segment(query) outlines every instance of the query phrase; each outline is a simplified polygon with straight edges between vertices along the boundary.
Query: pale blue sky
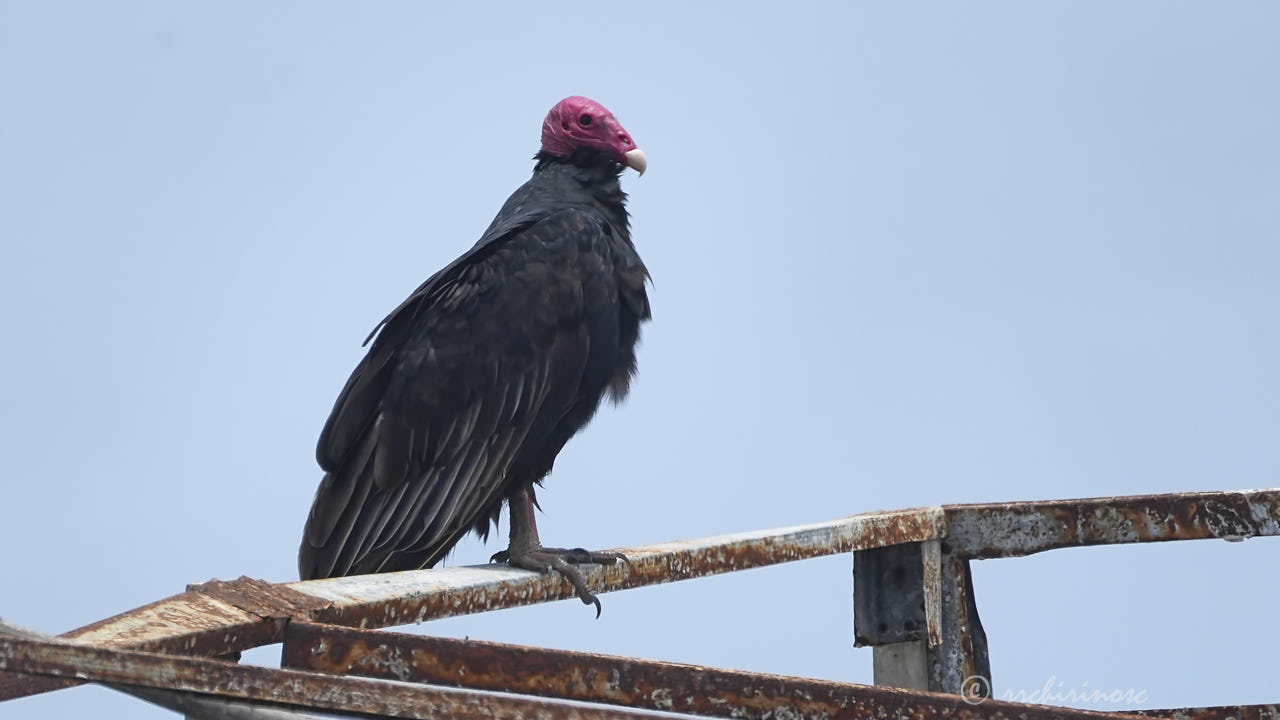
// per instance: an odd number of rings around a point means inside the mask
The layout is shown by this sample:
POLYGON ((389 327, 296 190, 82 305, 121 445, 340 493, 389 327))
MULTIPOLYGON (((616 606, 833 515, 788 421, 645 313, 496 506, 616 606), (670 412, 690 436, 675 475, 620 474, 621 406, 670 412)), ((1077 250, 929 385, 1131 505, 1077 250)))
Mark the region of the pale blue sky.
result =
MULTIPOLYGON (((5 2, 0 2, 0 328, 5 341, 0 443, 5 479, 0 617, 57 633, 174 593, 208 577, 294 580, 298 537, 317 481, 313 442, 371 327, 423 279, 473 243, 507 195, 528 176, 542 116, 562 96, 585 93, 610 108, 650 156, 645 178, 627 174, 636 243, 655 278, 637 385, 625 407, 605 410, 563 453, 542 497, 547 542, 606 548, 709 535, 923 504, 1280 486, 1280 83, 1280 6, 1264 2, 558 4, 5 2)), ((990 637, 996 691, 1040 688, 1051 677, 1071 687, 1144 690, 1151 707, 1273 701, 1277 540, 1068 550, 976 565, 978 603, 990 637)), ((870 651, 851 648, 850 559, 841 557, 606 596, 600 621, 575 601, 428 624, 421 631, 869 683, 870 651)), ((0 705, 0 717, 167 717, 102 689, 84 688, 0 705)), ((450 562, 479 563, 502 545, 470 540, 450 562)))

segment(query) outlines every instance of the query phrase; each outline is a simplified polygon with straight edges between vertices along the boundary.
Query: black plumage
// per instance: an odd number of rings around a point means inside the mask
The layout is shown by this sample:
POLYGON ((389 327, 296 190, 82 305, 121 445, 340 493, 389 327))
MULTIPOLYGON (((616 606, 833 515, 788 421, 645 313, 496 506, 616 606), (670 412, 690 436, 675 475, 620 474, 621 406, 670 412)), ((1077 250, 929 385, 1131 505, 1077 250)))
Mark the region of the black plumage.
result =
POLYGON ((630 157, 581 143, 562 156, 548 151, 546 130, 532 177, 509 198, 481 238, 471 249, 427 280, 376 327, 371 347, 340 393, 317 444, 317 459, 325 474, 308 518, 298 559, 303 579, 422 568, 434 565, 471 529, 486 537, 506 500, 542 481, 564 444, 592 418, 603 397, 624 398, 636 368, 635 351, 641 324, 651 316, 645 287, 649 274, 633 246, 619 176, 630 157))

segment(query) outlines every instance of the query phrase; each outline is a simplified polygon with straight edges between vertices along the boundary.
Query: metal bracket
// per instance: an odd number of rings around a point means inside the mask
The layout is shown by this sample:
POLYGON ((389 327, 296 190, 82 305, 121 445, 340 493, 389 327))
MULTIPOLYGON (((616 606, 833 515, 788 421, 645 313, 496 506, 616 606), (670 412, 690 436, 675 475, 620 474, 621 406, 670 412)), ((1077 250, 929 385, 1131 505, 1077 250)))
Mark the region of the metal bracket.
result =
POLYGON ((978 616, 968 560, 950 554, 941 540, 917 542, 854 552, 854 610, 855 646, 873 646, 874 682, 878 685, 961 694, 975 698, 991 696, 990 668, 985 634, 978 616))

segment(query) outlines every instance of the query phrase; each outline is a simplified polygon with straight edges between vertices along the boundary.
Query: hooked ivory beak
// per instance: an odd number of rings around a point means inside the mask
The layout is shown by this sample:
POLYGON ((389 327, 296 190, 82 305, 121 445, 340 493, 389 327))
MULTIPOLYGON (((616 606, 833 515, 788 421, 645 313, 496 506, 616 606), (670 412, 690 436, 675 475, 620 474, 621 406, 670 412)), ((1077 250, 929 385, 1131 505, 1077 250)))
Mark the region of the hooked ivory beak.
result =
POLYGON ((640 176, 643 175, 647 166, 647 160, 645 155, 641 149, 637 148, 629 151, 624 154, 627 166, 637 171, 640 176))

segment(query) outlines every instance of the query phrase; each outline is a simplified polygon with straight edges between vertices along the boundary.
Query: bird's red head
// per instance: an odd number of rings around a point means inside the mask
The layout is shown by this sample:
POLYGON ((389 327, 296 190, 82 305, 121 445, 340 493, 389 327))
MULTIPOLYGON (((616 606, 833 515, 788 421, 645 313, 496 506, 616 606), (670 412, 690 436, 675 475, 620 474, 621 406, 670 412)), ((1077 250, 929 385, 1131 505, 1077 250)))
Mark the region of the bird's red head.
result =
POLYGON ((595 148, 604 152, 620 163, 631 167, 642 175, 647 164, 644 154, 636 145, 629 134, 606 108, 591 99, 579 96, 571 96, 557 103, 548 114, 542 127, 542 151, 558 157, 566 157, 579 147, 595 148))

